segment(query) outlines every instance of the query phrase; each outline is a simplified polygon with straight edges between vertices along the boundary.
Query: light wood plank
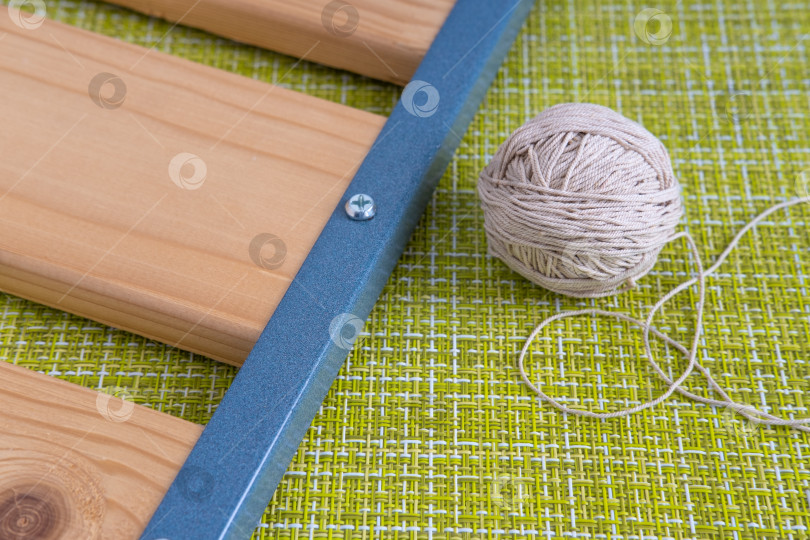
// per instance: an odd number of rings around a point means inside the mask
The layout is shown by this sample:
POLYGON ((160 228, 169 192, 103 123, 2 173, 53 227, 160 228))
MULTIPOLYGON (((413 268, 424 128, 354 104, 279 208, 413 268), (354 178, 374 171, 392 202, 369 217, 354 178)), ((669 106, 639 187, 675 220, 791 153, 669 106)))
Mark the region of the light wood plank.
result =
MULTIPOLYGON (((138 405, 109 394, 103 394, 0 361, 0 401, 3 405, 0 415, 0 538, 79 539, 137 539, 202 431, 200 426, 138 405)), ((198 471, 198 478, 186 483, 189 497, 202 497, 213 487, 205 471, 198 471)))
MULTIPOLYGON (((0 119, 0 289, 238 366, 246 357, 382 127, 383 118, 46 20, 37 30, 24 30, 12 24, 2 5, 0 14, 0 119), (170 162, 182 152, 199 156, 207 167, 206 177, 197 189, 182 189, 171 180, 170 162), (99 73, 115 74, 126 86, 125 98, 119 108, 104 108, 92 100, 92 82, 99 73), (287 248, 281 265, 263 269, 251 259, 251 242, 261 234, 275 234, 287 248)), ((114 82, 102 85, 101 96, 113 107, 114 82)), ((264 246, 264 260, 274 263, 274 244, 264 246)), ((191 177, 196 169, 188 163, 181 174, 191 177)))
POLYGON ((228 38, 376 78, 404 85, 409 81, 454 4, 453 0, 154 0, 112 0, 112 2, 144 13, 205 30, 228 38))

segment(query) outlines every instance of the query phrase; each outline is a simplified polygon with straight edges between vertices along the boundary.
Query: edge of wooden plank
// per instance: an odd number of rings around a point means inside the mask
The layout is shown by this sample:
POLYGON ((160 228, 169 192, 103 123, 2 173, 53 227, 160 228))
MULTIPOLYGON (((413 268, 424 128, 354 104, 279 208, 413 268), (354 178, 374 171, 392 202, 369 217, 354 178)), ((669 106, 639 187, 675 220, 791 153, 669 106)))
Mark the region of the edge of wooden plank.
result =
POLYGON ((82 287, 74 288, 68 296, 64 294, 76 280, 55 279, 34 271, 38 265, 36 261, 23 261, 18 254, 0 253, 0 281, 3 291, 28 300, 87 318, 100 323, 134 333, 170 345, 182 343, 181 348, 229 364, 239 366, 242 358, 246 357, 256 339, 252 336, 239 336, 230 331, 224 331, 201 324, 190 333, 185 319, 153 311, 144 311, 143 306, 114 298, 96 291, 91 279, 82 287))
POLYGON ((422 2, 399 0, 297 0, 110 0, 114 3, 143 13, 204 30, 235 40, 402 85, 409 81, 453 5, 454 0, 430 0, 422 2))
POLYGON ((16 531, 12 538, 30 537, 20 533, 20 529, 37 538, 80 538, 87 540, 114 538, 124 540, 137 538, 157 506, 164 492, 175 478, 183 462, 202 430, 200 426, 136 404, 113 395, 95 391, 0 361, 0 402, 4 403, 0 421, 0 538, 5 538, 13 523, 16 531))

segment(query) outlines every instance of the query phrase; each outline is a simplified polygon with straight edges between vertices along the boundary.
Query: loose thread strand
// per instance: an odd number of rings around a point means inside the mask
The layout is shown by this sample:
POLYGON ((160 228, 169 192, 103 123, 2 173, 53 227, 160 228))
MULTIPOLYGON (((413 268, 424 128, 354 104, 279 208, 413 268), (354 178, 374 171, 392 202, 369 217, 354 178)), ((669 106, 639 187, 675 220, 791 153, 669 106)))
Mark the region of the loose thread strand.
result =
POLYGON ((550 405, 564 413, 601 419, 627 416, 660 404, 676 392, 688 398, 708 405, 728 407, 755 423, 771 426, 787 426, 801 431, 810 432, 810 418, 788 419, 762 411, 753 406, 734 401, 697 359, 699 340, 702 331, 705 299, 705 279, 716 271, 736 248, 741 238, 774 212, 803 203, 810 203, 810 197, 802 197, 773 205, 750 221, 739 231, 713 264, 704 271, 699 251, 691 235, 682 231, 671 236, 667 243, 683 237, 687 242, 694 257, 697 276, 682 283, 663 296, 651 309, 646 320, 600 309, 589 309, 563 312, 544 319, 528 337, 518 357, 518 368, 522 379, 527 386, 550 405), (524 366, 524 359, 535 339, 546 326, 555 321, 584 315, 609 317, 638 325, 643 331, 644 343, 647 360, 655 372, 668 386, 665 392, 656 398, 632 407, 616 411, 600 413, 568 407, 545 393, 530 381, 524 366), (668 300, 698 283, 699 302, 697 308, 695 331, 689 348, 656 329, 652 323, 656 313, 668 300), (677 379, 673 380, 663 371, 653 355, 650 340, 650 335, 672 346, 688 359, 687 367, 677 379), (697 369, 721 399, 709 398, 695 394, 683 388, 682 384, 697 369))

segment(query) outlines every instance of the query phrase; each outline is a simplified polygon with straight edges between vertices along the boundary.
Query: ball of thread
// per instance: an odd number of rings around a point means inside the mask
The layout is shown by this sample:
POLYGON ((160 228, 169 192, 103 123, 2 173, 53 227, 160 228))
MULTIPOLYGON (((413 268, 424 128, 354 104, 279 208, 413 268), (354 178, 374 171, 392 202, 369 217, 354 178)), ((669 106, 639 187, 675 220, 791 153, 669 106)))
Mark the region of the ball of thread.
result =
POLYGON ((659 252, 673 233, 682 213, 679 184, 673 173, 669 156, 663 144, 645 128, 607 107, 585 103, 570 103, 553 106, 518 128, 500 147, 480 176, 478 188, 484 214, 488 251, 529 280, 554 292, 576 297, 603 297, 628 289, 655 264, 659 252))

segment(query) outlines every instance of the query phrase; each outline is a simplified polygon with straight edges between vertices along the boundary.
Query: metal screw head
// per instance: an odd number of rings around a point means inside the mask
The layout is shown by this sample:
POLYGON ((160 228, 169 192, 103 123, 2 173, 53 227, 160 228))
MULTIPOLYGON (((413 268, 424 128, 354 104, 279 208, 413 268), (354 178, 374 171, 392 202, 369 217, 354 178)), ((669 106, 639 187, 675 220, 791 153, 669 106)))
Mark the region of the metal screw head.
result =
POLYGON ((357 220, 369 220, 375 216, 377 208, 373 200, 370 196, 360 193, 362 194, 356 194, 349 198, 345 205, 346 214, 352 219, 357 220))

